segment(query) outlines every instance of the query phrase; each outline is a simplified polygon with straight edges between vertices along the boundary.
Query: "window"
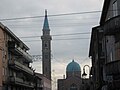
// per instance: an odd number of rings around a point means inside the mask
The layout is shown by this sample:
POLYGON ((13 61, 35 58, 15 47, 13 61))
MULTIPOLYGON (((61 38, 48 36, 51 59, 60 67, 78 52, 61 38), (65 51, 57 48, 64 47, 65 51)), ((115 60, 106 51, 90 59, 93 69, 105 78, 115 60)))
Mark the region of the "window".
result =
POLYGON ((47 47, 47 43, 45 43, 45 47, 47 47))
POLYGON ((47 72, 47 67, 45 67, 45 71, 47 72))
POLYGON ((13 76, 13 71, 11 70, 9 70, 9 76, 13 77, 11 76, 13 76))
POLYGON ((118 11, 117 0, 113 3, 112 9, 113 7, 113 17, 114 17, 118 15, 118 11))
POLYGON ((48 50, 48 43, 46 41, 44 44, 45 49, 48 50))
POLYGON ((115 43, 115 60, 120 60, 120 41, 119 41, 115 43))
POLYGON ((9 51, 8 56, 8 60, 12 60, 12 55, 9 51))
POLYGON ((48 59, 48 55, 45 55, 45 59, 48 59))
POLYGON ((70 86, 70 90, 77 90, 77 85, 73 84, 70 86))
POLYGON ((113 61, 113 54, 114 53, 110 52, 110 62, 113 61))
POLYGON ((7 75, 6 74, 5 68, 3 67, 2 73, 3 71, 3 76, 7 75))

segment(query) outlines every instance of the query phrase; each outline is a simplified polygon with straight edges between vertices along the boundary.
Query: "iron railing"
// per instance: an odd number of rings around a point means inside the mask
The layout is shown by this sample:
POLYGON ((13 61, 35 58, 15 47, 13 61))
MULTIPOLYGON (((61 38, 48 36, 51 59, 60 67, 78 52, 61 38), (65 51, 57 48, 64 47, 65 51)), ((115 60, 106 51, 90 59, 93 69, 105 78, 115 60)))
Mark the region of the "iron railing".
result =
POLYGON ((115 60, 117 61, 113 61, 106 64, 106 73, 107 75, 111 75, 120 74, 120 60, 115 60))
POLYGON ((115 34, 119 32, 120 34, 120 15, 117 16, 112 18, 106 21, 104 25, 104 31, 105 35, 111 35, 115 34))

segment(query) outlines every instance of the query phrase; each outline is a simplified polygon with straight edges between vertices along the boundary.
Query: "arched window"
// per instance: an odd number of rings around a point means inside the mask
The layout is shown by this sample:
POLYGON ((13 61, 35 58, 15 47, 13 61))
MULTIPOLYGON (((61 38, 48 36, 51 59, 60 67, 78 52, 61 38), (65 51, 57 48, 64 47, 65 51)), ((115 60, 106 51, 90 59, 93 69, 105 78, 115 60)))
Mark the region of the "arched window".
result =
POLYGON ((78 90, 77 87, 78 86, 73 83, 70 87, 70 90, 78 90))

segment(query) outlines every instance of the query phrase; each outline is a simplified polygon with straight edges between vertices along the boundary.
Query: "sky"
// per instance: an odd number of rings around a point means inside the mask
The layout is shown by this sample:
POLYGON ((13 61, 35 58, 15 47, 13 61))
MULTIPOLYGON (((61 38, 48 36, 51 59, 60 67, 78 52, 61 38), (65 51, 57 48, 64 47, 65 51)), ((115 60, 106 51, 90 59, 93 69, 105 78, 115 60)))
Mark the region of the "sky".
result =
MULTIPOLYGON (((40 36, 42 35, 42 31, 44 18, 44 12, 46 8, 47 10, 49 15, 69 14, 70 13, 80 13, 78 14, 64 15, 58 16, 48 16, 49 24, 51 32, 52 38, 52 42, 51 40, 52 46, 52 62, 51 60, 52 66, 52 71, 53 81, 59 78, 63 78, 63 76, 66 72, 66 67, 73 59, 80 64, 81 68, 81 70, 83 70, 83 66, 87 64, 87 65, 91 65, 90 58, 88 57, 89 53, 90 38, 91 34, 92 27, 99 25, 100 18, 101 12, 91 13, 87 13, 85 12, 102 11, 103 1, 104 0, 1 0, 0 5, 0 20, 2 19, 17 18, 25 17, 42 16, 38 18, 30 18, 26 19, 12 20, 0 21, 1 22, 6 26, 26 44, 30 49, 29 53, 32 55, 41 55, 41 46, 41 40, 40 36), (38 37, 33 37, 33 36, 37 36, 38 37)), ((41 68, 41 59, 37 61, 32 63, 32 67, 38 72, 42 73, 41 68)))

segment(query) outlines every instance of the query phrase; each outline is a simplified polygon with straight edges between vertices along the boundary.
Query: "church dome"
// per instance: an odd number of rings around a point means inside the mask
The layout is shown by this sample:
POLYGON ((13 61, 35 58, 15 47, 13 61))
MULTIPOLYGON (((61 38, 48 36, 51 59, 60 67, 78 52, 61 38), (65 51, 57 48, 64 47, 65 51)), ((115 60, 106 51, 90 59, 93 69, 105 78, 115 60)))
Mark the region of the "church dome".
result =
POLYGON ((66 72, 70 72, 81 71, 80 65, 76 62, 74 60, 68 64, 66 70, 66 72))

